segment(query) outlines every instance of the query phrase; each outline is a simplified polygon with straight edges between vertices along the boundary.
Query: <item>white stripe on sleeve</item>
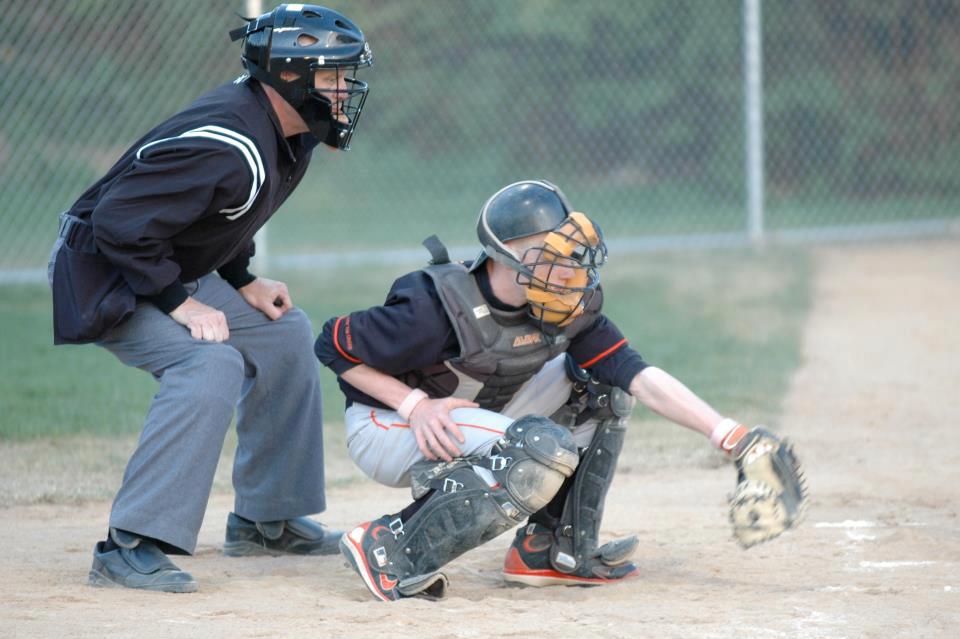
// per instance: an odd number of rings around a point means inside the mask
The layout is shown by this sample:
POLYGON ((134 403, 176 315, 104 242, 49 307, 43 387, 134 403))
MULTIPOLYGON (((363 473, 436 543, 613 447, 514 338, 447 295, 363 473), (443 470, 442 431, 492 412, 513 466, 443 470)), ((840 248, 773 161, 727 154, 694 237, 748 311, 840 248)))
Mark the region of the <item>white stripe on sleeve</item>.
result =
POLYGON ((141 147, 136 154, 137 159, 141 159, 145 150, 155 145, 179 138, 204 138, 218 141, 234 147, 241 153, 249 168, 252 180, 250 192, 247 200, 238 207, 222 209, 218 212, 226 215, 227 219, 234 220, 246 213, 252 206, 266 178, 266 173, 262 159, 256 146, 250 138, 229 129, 213 125, 209 125, 187 131, 179 136, 153 141, 141 147))

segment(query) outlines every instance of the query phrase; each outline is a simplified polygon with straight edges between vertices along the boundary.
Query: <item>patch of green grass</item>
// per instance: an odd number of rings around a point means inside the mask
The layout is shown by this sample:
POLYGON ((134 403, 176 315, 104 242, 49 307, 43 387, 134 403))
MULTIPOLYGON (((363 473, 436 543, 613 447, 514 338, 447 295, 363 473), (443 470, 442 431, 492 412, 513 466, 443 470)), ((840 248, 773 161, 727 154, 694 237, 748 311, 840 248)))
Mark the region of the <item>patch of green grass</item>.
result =
POLYGON ((106 351, 94 346, 53 346, 50 296, 46 286, 4 286, 4 303, 0 312, 0 333, 4 334, 0 346, 0 438, 22 439, 40 436, 55 436, 79 433, 115 434, 138 430, 155 385, 151 377, 144 373, 126 374, 125 367, 106 351))
MULTIPOLYGON (((605 310, 647 360, 677 376, 723 412, 744 420, 775 420, 791 372, 799 365, 799 338, 809 304, 809 259, 805 253, 776 251, 759 253, 725 252, 633 255, 614 255, 603 273, 606 297, 605 310)), ((157 384, 148 374, 126 368, 105 351, 95 346, 52 346, 49 294, 44 286, 4 287, 4 301, 0 314, 0 439, 14 440, 82 434, 107 436, 138 431, 157 384)), ((419 265, 410 263, 391 266, 333 268, 272 274, 289 283, 295 303, 307 310, 317 332, 327 318, 381 303, 393 279, 419 265)), ((325 370, 322 375, 326 418, 329 424, 342 423, 343 399, 332 374, 325 370)), ((342 441, 341 428, 329 429, 331 451, 342 441)), ((644 413, 638 412, 641 422, 648 421, 644 413)))
POLYGON ((604 178, 548 167, 532 167, 520 174, 489 156, 465 157, 452 162, 450 157, 425 158, 409 152, 379 151, 359 146, 346 155, 317 154, 314 167, 270 224, 270 246, 274 254, 380 248, 415 248, 424 237, 437 232, 448 245, 462 245, 474 242, 474 223, 483 203, 500 188, 519 179, 543 177, 557 182, 578 209, 597 219, 609 237, 742 231, 745 225, 742 198, 732 196, 725 199, 682 183, 655 184, 643 179, 604 178))
POLYGON ((734 252, 655 254, 624 258, 629 264, 613 264, 604 274, 606 297, 605 309, 647 361, 672 373, 721 411, 737 417, 775 417, 792 371, 800 364, 800 337, 810 304, 810 265, 806 252, 734 252))
POLYGON ((851 199, 815 197, 804 198, 800 197, 788 198, 771 197, 767 203, 765 224, 769 230, 800 230, 811 227, 843 225, 903 223, 920 222, 928 220, 957 218, 960 214, 960 202, 957 198, 926 194, 914 196, 902 195, 871 199, 851 199))
MULTIPOLYGON (((801 364, 801 336, 810 308, 812 268, 806 251, 729 251, 613 256, 613 263, 605 271, 605 310, 648 362, 671 373, 722 413, 747 424, 765 423, 775 429, 791 375, 801 364)), ((708 466, 723 464, 723 458, 704 442, 700 435, 672 424, 640 406, 635 410, 620 464, 621 471, 649 472, 666 465, 689 466, 693 463, 708 466)))

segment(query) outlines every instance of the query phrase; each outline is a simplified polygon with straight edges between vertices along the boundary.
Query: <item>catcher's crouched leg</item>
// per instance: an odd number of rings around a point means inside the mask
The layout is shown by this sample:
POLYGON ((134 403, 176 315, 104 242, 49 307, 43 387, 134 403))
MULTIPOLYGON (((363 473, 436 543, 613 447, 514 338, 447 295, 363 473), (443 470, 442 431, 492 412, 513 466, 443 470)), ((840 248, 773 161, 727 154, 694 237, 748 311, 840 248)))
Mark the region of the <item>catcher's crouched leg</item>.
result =
POLYGON ((606 388, 608 401, 598 410, 591 412, 590 417, 600 419, 589 447, 585 449, 574 477, 567 481, 550 505, 531 517, 530 523, 519 531, 506 556, 503 572, 505 581, 531 586, 562 585, 601 585, 614 583, 639 575, 638 569, 629 559, 639 544, 636 536, 618 539, 599 546, 599 530, 606 496, 624 440, 627 419, 635 403, 630 395, 617 388, 606 388))
POLYGON ((356 527, 341 539, 341 550, 374 596, 385 601, 414 596, 443 597, 447 581, 437 570, 456 557, 512 528, 547 504, 577 467, 578 455, 572 435, 568 430, 543 417, 528 416, 513 422, 488 455, 457 459, 451 462, 420 462, 411 469, 411 482, 415 503, 398 516, 386 516, 356 527))

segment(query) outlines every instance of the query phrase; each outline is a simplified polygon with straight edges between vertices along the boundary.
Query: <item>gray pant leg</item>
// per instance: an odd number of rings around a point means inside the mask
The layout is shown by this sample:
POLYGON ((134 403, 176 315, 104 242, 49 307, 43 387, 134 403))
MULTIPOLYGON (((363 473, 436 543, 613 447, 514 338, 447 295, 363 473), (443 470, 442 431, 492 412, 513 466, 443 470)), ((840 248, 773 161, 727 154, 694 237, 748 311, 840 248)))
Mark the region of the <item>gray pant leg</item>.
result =
POLYGON ((247 307, 249 311, 231 320, 229 344, 241 352, 248 367, 237 418, 238 446, 234 460, 233 482, 236 493, 235 510, 241 516, 257 521, 288 519, 325 511, 321 386, 319 378, 319 364, 313 353, 313 333, 311 324, 303 311, 294 308, 274 322, 258 311, 247 307))
POLYGON ((105 337, 101 344, 127 364, 147 370, 160 380, 160 389, 147 416, 140 445, 132 457, 111 515, 111 525, 159 539, 192 553, 194 548, 225 434, 238 401, 238 447, 234 470, 238 515, 262 521, 291 518, 324 510, 322 427, 318 365, 312 354, 312 330, 303 312, 294 309, 275 322, 249 306, 235 290, 215 275, 201 278, 192 294, 197 300, 225 312, 232 336, 223 344, 194 340, 186 329, 148 303, 139 305, 133 317, 105 337))
POLYGON ((225 436, 241 391, 244 367, 241 353, 228 345, 194 340, 185 329, 149 303, 140 303, 131 318, 106 335, 100 343, 127 365, 138 367, 154 375, 159 380, 159 388, 148 412, 137 448, 129 460, 120 489, 115 498, 110 518, 110 526, 155 538, 188 552, 193 552, 225 436))

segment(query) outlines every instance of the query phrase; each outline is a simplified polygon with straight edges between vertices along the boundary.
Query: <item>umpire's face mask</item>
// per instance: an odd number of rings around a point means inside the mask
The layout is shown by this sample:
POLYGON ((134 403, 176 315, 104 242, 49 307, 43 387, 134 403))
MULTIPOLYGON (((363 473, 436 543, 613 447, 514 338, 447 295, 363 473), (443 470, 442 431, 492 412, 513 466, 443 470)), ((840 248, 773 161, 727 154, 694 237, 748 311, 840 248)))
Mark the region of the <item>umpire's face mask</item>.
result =
POLYGON ((364 105, 368 91, 368 84, 356 79, 357 66, 346 68, 315 68, 313 78, 300 107, 296 109, 312 133, 321 142, 332 148, 346 151, 350 149, 350 143, 364 105), (348 76, 348 70, 353 72, 348 76))

